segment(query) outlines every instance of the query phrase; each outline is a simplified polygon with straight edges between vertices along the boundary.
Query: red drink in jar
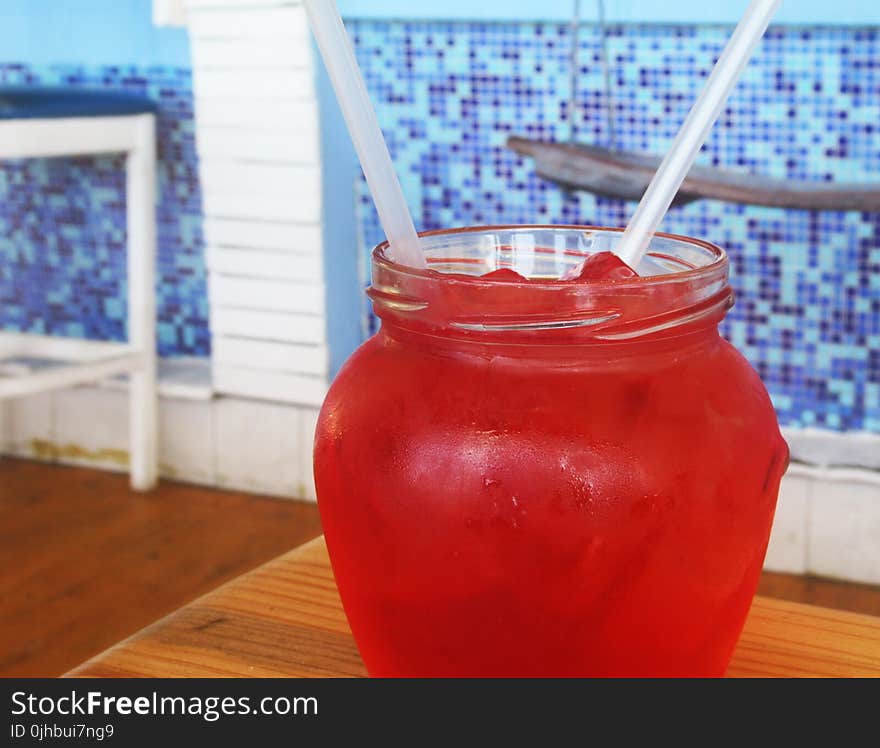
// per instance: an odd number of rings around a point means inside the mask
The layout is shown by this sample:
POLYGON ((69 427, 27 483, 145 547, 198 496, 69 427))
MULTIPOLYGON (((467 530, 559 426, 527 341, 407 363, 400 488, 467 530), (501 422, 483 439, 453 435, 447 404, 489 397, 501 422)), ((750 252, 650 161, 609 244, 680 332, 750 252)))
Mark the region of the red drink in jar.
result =
POLYGON ((584 259, 613 247, 619 232, 579 227, 507 227, 431 233, 422 239, 430 270, 413 270, 390 263, 381 247, 374 252, 372 298, 383 327, 350 358, 333 384, 321 413, 316 439, 315 468, 319 505, 335 576, 356 641, 370 673, 379 676, 713 676, 724 674, 758 582, 788 452, 767 393, 754 370, 717 330, 732 301, 725 252, 698 240, 658 235, 636 279, 577 280, 584 259))

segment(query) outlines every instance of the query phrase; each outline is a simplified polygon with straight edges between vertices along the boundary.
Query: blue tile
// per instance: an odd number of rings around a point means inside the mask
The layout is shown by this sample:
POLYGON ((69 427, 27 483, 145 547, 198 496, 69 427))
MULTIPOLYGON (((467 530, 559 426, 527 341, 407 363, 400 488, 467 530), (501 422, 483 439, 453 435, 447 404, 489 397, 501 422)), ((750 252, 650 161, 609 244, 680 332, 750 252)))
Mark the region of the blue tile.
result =
MULTIPOLYGON (((0 162, 0 327, 51 334, 121 341, 126 334, 125 178, 121 156, 0 162)), ((158 284, 159 351, 163 355, 208 355, 211 346, 208 329, 200 191, 194 133, 190 71, 157 67, 144 72, 130 67, 85 68, 65 65, 34 69, 25 65, 0 65, 0 85, 64 85, 107 88, 145 93, 158 102, 158 284)))
MULTIPOLYGON (((358 55, 419 228, 428 229, 491 223, 555 223, 624 225, 634 206, 590 195, 567 193, 535 176, 532 163, 504 149, 510 133, 566 141, 572 134, 585 143, 611 144, 598 35, 590 26, 582 29, 579 47, 580 70, 575 113, 570 111, 570 29, 558 24, 424 23, 361 20, 352 22, 358 55)), ((808 213, 702 201, 670 212, 664 230, 710 239, 729 250, 738 303, 722 327, 725 334, 748 357, 765 381, 783 424, 880 431, 880 216, 854 213, 808 213)), ((778 29, 771 30, 702 153, 701 163, 802 180, 880 182, 880 39, 876 33, 854 28, 778 29)), ((730 33, 722 27, 612 26, 609 35, 616 147, 660 155, 664 153, 730 33)), ((357 195, 362 244, 369 248, 383 238, 364 184, 357 195)))

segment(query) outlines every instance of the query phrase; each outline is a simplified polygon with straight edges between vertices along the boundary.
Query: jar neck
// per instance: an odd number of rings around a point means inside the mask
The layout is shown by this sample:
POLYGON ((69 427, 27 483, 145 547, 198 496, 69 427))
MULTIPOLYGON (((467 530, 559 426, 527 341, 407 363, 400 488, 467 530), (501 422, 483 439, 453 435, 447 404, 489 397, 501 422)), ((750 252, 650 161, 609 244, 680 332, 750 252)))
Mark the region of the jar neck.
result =
POLYGON ((728 283, 727 257, 718 249, 720 259, 710 266, 681 272, 616 281, 564 281, 558 280, 500 281, 465 275, 399 267, 384 258, 379 249, 374 253, 373 283, 368 292, 385 331, 397 341, 420 335, 445 344, 516 347, 568 347, 621 348, 648 344, 671 346, 717 335, 717 327, 733 304, 733 293, 728 283))
POLYGON ((491 341, 478 337, 450 336, 440 332, 413 329, 384 321, 376 338, 381 344, 391 347, 403 347, 410 351, 418 351, 419 355, 468 359, 482 362, 504 360, 514 364, 519 361, 531 366, 537 365, 548 369, 607 370, 648 369, 666 366, 672 361, 680 362, 694 356, 706 355, 722 343, 717 324, 705 324, 677 330, 675 334, 629 339, 622 341, 608 341, 592 339, 582 343, 560 342, 516 343, 491 341))

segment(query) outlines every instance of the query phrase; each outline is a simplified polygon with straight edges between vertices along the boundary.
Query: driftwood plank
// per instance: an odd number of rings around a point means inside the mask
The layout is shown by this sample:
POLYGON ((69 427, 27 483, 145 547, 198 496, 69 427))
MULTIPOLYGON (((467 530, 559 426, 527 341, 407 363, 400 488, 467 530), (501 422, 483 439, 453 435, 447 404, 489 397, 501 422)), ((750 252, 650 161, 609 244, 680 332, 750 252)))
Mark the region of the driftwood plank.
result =
MULTIPOLYGON (((703 199, 711 199, 734 203, 793 209, 812 210, 874 212, 880 211, 880 185, 797 181, 778 179, 696 165, 691 170, 676 198, 674 205, 680 205, 703 199)), ((584 191, 611 198, 636 201, 640 199, 661 161, 658 157, 612 150, 591 145, 544 142, 518 137, 510 137, 507 146, 520 154, 534 159, 537 174, 568 189, 584 191)))

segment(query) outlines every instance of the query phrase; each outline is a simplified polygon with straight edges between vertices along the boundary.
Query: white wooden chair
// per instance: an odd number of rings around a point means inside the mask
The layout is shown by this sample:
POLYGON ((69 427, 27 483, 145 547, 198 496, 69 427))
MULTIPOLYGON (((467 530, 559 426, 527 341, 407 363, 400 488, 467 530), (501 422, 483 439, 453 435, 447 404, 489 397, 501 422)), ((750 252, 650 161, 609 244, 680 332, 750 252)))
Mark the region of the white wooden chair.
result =
POLYGON ((129 94, 65 89, 0 89, 0 159, 78 156, 125 152, 126 172, 128 295, 128 339, 127 343, 101 342, 0 331, 0 364, 11 363, 0 376, 0 399, 19 397, 92 382, 126 372, 130 379, 130 476, 133 489, 144 491, 154 488, 158 474, 158 407, 156 369, 155 280, 156 235, 156 183, 155 106, 150 100, 129 94), (45 360, 52 365, 28 365, 35 360, 45 360))

